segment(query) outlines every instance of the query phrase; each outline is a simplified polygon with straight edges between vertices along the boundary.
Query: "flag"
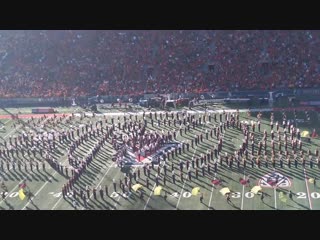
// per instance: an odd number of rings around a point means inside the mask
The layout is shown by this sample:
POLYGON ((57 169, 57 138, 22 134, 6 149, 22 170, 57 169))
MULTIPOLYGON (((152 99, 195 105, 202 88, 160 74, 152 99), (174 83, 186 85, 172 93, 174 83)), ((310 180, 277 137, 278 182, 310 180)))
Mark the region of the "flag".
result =
POLYGON ((312 184, 314 183, 314 178, 309 178, 308 182, 312 184))
POLYGON ((217 185, 221 184, 220 183, 220 180, 216 179, 217 180, 212 180, 212 184, 217 185))
POLYGON ((141 188, 142 188, 142 185, 140 184, 136 184, 132 186, 132 188, 135 192, 136 191, 141 188))
POLYGON ((161 192, 162 188, 163 187, 159 186, 155 188, 154 191, 154 195, 161 195, 161 192))
POLYGON ((286 197, 282 197, 281 199, 280 197, 280 201, 286 203, 287 202, 287 198, 286 197))
POLYGON ((26 197, 22 188, 21 190, 20 188, 19 193, 19 198, 22 200, 24 200, 25 196, 26 197))
POLYGON ((200 187, 196 187, 192 189, 192 195, 194 196, 198 195, 199 191, 200 191, 200 187))
POLYGON ((261 186, 254 186, 251 190, 252 193, 257 194, 258 194, 258 192, 262 190, 261 186))
POLYGON ((318 134, 317 134, 315 129, 314 129, 312 134, 312 138, 314 138, 318 137, 318 134))
POLYGON ((227 187, 223 188, 220 190, 220 192, 222 195, 226 195, 226 194, 231 192, 229 188, 227 187))
POLYGON ((239 181, 242 185, 246 185, 247 184, 247 180, 240 178, 239 181))
POLYGON ((301 137, 305 137, 309 136, 309 131, 302 131, 301 136, 301 137))
POLYGON ((279 196, 280 201, 281 201, 285 203, 286 203, 287 199, 282 191, 281 193, 280 191, 279 196))
POLYGON ((279 198, 285 197, 284 196, 283 192, 280 192, 279 194, 279 198))
POLYGON ((281 199, 280 197, 280 201, 284 202, 285 204, 287 202, 287 198, 286 197, 282 197, 281 199))

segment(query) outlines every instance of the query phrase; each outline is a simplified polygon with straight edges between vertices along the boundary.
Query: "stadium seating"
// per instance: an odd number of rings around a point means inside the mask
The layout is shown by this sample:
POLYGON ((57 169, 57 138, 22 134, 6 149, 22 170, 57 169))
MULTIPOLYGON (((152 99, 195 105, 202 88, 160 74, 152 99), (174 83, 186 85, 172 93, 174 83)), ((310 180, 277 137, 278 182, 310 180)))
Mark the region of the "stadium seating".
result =
POLYGON ((0 85, 0 97, 63 97, 90 96, 99 94, 112 96, 121 95, 137 95, 147 93, 184 93, 188 92, 199 93, 206 91, 248 89, 271 90, 281 88, 292 88, 315 87, 319 86, 320 76, 318 51, 320 47, 318 43, 320 39, 319 31, 297 30, 293 31, 283 30, 218 30, 214 31, 204 30, 195 31, 187 30, 156 30, 142 31, 124 30, 120 31, 48 30, 25 31, 15 30, 13 31, 0 31, 0 85))

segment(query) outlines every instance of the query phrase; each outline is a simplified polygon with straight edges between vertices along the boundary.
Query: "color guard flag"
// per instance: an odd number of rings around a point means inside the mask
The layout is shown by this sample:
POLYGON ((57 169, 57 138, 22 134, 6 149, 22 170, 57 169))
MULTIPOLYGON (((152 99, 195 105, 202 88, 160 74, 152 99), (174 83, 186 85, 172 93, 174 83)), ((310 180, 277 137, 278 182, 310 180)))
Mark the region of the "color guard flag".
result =
POLYGON ((254 186, 251 190, 252 193, 257 194, 258 194, 258 192, 262 190, 261 186, 254 186))
POLYGON ((231 192, 229 188, 227 187, 223 188, 220 190, 220 192, 222 195, 226 195, 226 194, 231 192))
POLYGON ((285 197, 284 196, 283 192, 279 192, 279 198, 285 197))
POLYGON ((280 201, 281 201, 285 203, 286 203, 287 199, 283 193, 284 192, 280 192, 279 195, 279 197, 280 201))
POLYGON ((140 184, 136 184, 132 186, 132 188, 135 192, 136 191, 141 188, 142 188, 142 185, 140 184))
POLYGON ((302 131, 301 136, 301 137, 305 137, 309 136, 309 131, 302 131))
POLYGON ((216 179, 214 180, 212 180, 212 184, 217 185, 221 184, 220 183, 220 180, 216 179))
POLYGON ((161 192, 162 188, 163 187, 159 186, 155 188, 154 191, 154 195, 161 195, 161 192))
POLYGON ((199 191, 200 191, 200 187, 196 187, 192 189, 192 195, 194 196, 198 195, 199 191))
POLYGON ((239 181, 242 185, 246 185, 247 183, 248 182, 244 179, 240 178, 239 181))
POLYGON ((281 198, 280 197, 280 201, 284 202, 285 204, 287 202, 287 198, 285 197, 281 198))
POLYGON ((315 129, 314 129, 312 134, 312 138, 314 138, 318 137, 318 134, 317 134, 315 129))
POLYGON ((19 192, 19 198, 22 200, 24 200, 25 196, 26 197, 23 191, 23 189, 20 189, 19 192))

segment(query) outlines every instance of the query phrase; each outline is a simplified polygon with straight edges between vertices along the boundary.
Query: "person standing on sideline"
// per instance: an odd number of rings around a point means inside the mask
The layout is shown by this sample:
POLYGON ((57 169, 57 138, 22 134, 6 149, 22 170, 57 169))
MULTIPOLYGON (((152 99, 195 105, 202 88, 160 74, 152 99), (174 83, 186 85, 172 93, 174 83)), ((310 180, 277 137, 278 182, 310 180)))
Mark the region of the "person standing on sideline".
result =
POLYGON ((230 193, 228 193, 227 196, 226 201, 227 199, 227 203, 231 203, 230 193))
POLYGON ((143 199, 144 193, 143 191, 140 191, 140 199, 144 200, 143 199))
POLYGON ((146 185, 148 189, 149 187, 149 178, 146 179, 146 185))
POLYGON ((116 187, 116 183, 115 179, 113 179, 113 183, 114 191, 115 193, 117 191, 116 187))
POLYGON ((265 193, 261 192, 261 201, 264 202, 264 194, 265 193))
POLYGON ((204 200, 203 194, 202 192, 200 198, 200 203, 203 203, 203 198, 204 200))
POLYGON ((101 185, 99 190, 100 196, 101 197, 99 198, 104 199, 104 192, 102 188, 102 187, 101 185))

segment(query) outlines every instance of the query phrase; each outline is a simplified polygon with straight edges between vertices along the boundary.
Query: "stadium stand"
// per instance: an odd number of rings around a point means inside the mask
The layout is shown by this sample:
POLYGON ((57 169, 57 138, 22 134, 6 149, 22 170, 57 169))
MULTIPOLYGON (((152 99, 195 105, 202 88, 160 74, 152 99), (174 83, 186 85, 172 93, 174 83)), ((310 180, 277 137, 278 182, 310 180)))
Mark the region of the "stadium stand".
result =
POLYGON ((187 30, 161 30, 135 31, 131 30, 111 31, 97 31, 67 30, 63 31, 43 30, 28 31, 22 30, 2 31, 0 35, 0 82, 1 86, 0 97, 61 97, 99 95, 135 95, 149 93, 197 93, 221 90, 225 91, 246 89, 269 90, 284 88, 302 88, 319 86, 319 58, 316 53, 319 49, 319 31, 313 30, 290 31, 282 30, 242 30, 218 31, 201 30, 197 31, 187 30))

